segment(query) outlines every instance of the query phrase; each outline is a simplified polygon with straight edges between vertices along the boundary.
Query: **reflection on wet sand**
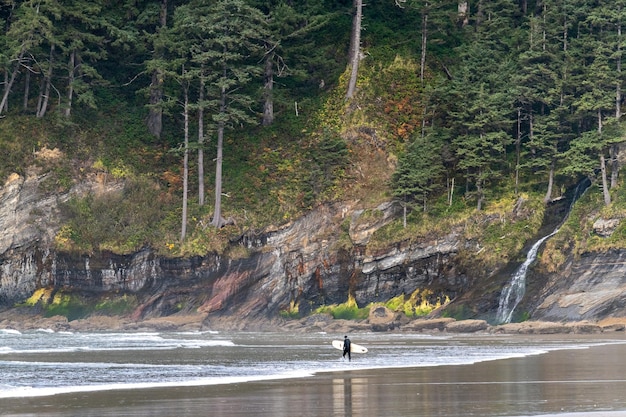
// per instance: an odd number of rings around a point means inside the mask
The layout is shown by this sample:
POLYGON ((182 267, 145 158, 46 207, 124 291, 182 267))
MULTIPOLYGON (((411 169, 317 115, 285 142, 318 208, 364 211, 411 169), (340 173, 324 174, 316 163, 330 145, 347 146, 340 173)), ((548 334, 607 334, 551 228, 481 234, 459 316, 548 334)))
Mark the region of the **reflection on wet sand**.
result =
POLYGON ((342 378, 335 378, 332 380, 333 392, 333 411, 332 415, 335 417, 359 417, 367 415, 364 411, 369 409, 368 400, 368 392, 369 382, 368 378, 346 376, 342 378), (356 407, 353 406, 353 402, 357 402, 356 407))
POLYGON ((626 416, 626 343, 581 349, 557 351, 535 356, 485 362, 472 365, 364 370, 319 374, 314 377, 223 385, 166 389, 133 390, 61 395, 47 399, 44 407, 39 398, 3 400, 3 416, 60 416, 75 415, 100 417, 121 415, 139 417, 201 416, 224 417, 316 417, 320 416, 349 417, 382 416, 405 417, 436 417, 557 415, 561 417, 611 417, 626 416))

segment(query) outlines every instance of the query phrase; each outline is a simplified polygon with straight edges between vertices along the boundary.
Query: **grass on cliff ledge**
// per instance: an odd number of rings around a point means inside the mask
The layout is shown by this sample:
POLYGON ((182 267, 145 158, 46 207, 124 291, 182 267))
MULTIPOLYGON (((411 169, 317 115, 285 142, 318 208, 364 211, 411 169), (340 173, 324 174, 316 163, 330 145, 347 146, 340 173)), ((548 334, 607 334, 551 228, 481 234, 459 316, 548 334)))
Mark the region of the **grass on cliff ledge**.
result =
POLYGON ((369 314, 369 306, 364 308, 359 308, 355 299, 353 296, 349 296, 347 301, 344 303, 318 307, 312 314, 330 314, 334 319, 355 320, 362 320, 367 318, 369 314))
MULTIPOLYGON (((542 225, 546 206, 542 200, 543 196, 537 193, 522 193, 518 195, 510 193, 489 202, 486 208, 480 212, 469 206, 465 200, 460 198, 451 206, 442 201, 437 201, 429 212, 412 211, 407 218, 407 226, 403 227, 403 219, 397 219, 376 231, 371 238, 367 247, 367 253, 371 254, 389 247, 398 242, 411 244, 430 239, 439 240, 449 235, 454 239, 473 243, 472 253, 466 254, 487 267, 503 263, 518 255, 528 240, 534 238, 542 225)), ((458 249, 464 251, 463 246, 458 249)))
MULTIPOLYGON (((353 296, 349 296, 348 300, 344 303, 325 306, 321 306, 314 310, 311 314, 330 314, 334 319, 355 320, 362 320, 367 319, 372 308, 382 305, 394 312, 402 313, 408 317, 413 318, 426 316, 434 310, 448 304, 451 300, 446 296, 434 298, 432 290, 419 288, 409 295, 402 294, 384 302, 371 303, 365 307, 360 308, 353 296)), ((298 310, 292 303, 289 310, 280 313, 285 318, 295 318, 299 317, 298 310)))
POLYGON ((68 321, 84 318, 94 314, 110 316, 122 316, 130 313, 138 306, 138 301, 135 295, 125 294, 121 295, 117 294, 111 294, 100 297, 98 299, 88 300, 75 293, 62 291, 58 291, 53 288, 39 288, 30 297, 17 306, 41 309, 42 313, 44 317, 62 316, 67 318, 68 321))
POLYGON ((602 191, 599 187, 592 185, 576 203, 573 207, 567 219, 561 227, 556 235, 547 241, 540 259, 540 264, 547 272, 555 272, 560 270, 569 255, 578 256, 586 252, 606 252, 613 249, 621 249, 626 248, 626 222, 622 219, 626 219, 626 184, 621 180, 619 186, 611 190, 612 203, 608 206, 604 204, 602 191), (601 236, 594 229, 594 223, 600 220, 617 220, 618 222, 613 231, 607 236, 601 236))

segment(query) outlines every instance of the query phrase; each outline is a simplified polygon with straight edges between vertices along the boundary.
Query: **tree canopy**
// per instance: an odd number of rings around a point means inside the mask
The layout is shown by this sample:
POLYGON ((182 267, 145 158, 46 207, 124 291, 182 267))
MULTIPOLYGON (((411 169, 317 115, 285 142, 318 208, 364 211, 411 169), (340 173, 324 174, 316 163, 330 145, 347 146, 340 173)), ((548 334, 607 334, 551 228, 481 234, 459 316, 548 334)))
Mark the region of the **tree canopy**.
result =
MULTIPOLYGON (((346 92, 348 75, 352 77, 350 100, 345 101, 346 113, 366 105, 377 110, 368 116, 390 128, 383 139, 397 158, 396 171, 390 180, 391 194, 408 206, 428 210, 429 202, 453 191, 481 210, 496 187, 515 178, 515 189, 526 187, 543 190, 546 201, 558 197, 557 191, 587 176, 601 185, 606 205, 611 203, 611 189, 617 186, 620 145, 625 141, 622 126, 624 36, 621 22, 626 19, 626 0, 479 0, 467 3, 461 0, 402 0, 364 4, 350 0, 333 1, 181 0, 138 1, 116 0, 5 0, 0 3, 0 63, 1 79, 0 124, 16 116, 38 118, 69 124, 79 115, 116 102, 139 110, 145 118, 141 128, 152 135, 145 146, 174 149, 184 143, 185 152, 197 151, 199 205, 204 204, 204 188, 211 187, 215 197, 213 226, 223 226, 220 198, 228 193, 222 181, 222 152, 237 152, 256 140, 253 134, 225 141, 225 133, 246 131, 251 124, 301 142, 302 153, 277 168, 314 167, 306 179, 292 181, 284 187, 301 187, 300 195, 328 198, 335 172, 341 172, 352 136, 339 128, 333 117, 318 119, 308 112, 309 126, 299 120, 302 101, 322 110, 330 91, 340 86, 346 92), (384 70, 397 58, 418 63, 414 74, 403 79, 385 78, 384 70), (217 164, 211 184, 204 186, 204 153, 217 164), (360 39, 354 54, 353 16, 356 4, 359 8, 360 39), (388 85, 377 85, 383 78, 391 81, 388 85), (190 135, 190 126, 196 127, 198 135, 190 135), (286 134, 284 126, 295 126, 286 134)), ((298 203, 303 208, 311 205, 311 199, 303 197, 298 203)), ((265 147, 268 161, 275 151, 269 143, 265 147)), ((380 138, 376 132, 365 135, 375 142, 380 138)), ((372 129, 365 124, 354 129, 372 129)))

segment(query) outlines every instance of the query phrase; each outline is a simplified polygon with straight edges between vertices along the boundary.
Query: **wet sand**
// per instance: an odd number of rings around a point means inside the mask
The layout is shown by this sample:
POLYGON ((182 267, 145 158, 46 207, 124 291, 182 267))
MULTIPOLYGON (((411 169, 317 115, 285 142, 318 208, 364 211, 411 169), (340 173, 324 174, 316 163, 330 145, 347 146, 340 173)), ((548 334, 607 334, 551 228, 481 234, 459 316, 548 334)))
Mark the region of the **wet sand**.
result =
POLYGON ((215 386, 78 393, 49 397, 0 399, 0 416, 143 416, 282 417, 306 416, 325 417, 350 417, 369 416, 402 417, 431 416, 444 417, 488 416, 607 417, 626 416, 626 342, 583 349, 562 350, 529 357, 491 361, 470 365, 354 371, 342 373, 321 373, 312 377, 215 386))

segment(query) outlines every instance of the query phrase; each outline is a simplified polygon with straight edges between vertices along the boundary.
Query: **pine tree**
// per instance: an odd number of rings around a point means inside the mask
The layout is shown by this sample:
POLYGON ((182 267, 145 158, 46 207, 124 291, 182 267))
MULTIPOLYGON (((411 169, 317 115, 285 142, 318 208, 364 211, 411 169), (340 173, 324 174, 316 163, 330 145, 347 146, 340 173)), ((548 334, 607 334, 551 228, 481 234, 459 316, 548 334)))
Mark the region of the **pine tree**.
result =
POLYGON ((35 66, 34 58, 37 54, 37 48, 45 42, 54 43, 54 19, 58 19, 60 15, 60 6, 53 0, 45 1, 26 1, 20 4, 8 23, 9 25, 5 38, 5 44, 0 56, 0 60, 7 75, 3 93, 0 102, 0 114, 8 110, 8 99, 18 75, 24 70, 29 71, 35 66))
POLYGON ((406 221, 407 209, 418 202, 426 212, 428 198, 441 189, 441 176, 444 170, 441 158, 442 141, 434 131, 423 138, 418 138, 410 144, 406 152, 399 158, 397 167, 392 177, 392 186, 394 196, 400 199, 403 205, 404 212, 403 219, 404 227, 406 227, 406 221))
POLYGON ((80 103, 92 107, 96 107, 96 103, 92 88, 94 84, 105 82, 97 69, 96 63, 106 58, 107 54, 103 29, 106 25, 100 15, 103 5, 102 0, 95 0, 83 1, 73 0, 63 2, 61 18, 62 24, 56 26, 57 38, 59 42, 59 49, 66 63, 66 98, 63 110, 63 115, 69 118, 75 100, 80 103))
POLYGON ((263 45, 267 39, 266 16, 257 9, 249 6, 241 0, 219 0, 197 18, 198 37, 191 48, 191 62, 206 71, 207 93, 207 103, 214 105, 212 119, 217 131, 217 148, 215 186, 215 209, 212 225, 220 228, 225 222, 222 216, 221 203, 223 182, 222 171, 224 136, 226 129, 233 129, 244 123, 257 123, 248 110, 254 103, 254 97, 241 90, 255 77, 260 75, 261 69, 257 63, 263 54, 263 45))

